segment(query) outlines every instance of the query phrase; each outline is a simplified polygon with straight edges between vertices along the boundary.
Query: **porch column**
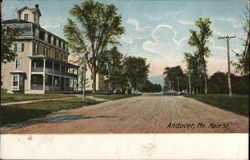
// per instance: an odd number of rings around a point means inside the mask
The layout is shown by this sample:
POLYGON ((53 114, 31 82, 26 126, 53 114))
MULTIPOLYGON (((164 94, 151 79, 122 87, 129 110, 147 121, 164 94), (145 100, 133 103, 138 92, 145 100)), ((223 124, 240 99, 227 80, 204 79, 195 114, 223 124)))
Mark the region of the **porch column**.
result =
POLYGON ((64 91, 68 91, 67 90, 66 77, 64 79, 64 91))
POLYGON ((65 71, 65 75, 67 75, 68 71, 67 70, 67 66, 65 66, 64 73, 65 71))
POLYGON ((43 62, 43 91, 45 94, 45 84, 46 86, 45 82, 47 82, 45 80, 46 76, 45 78, 46 74, 45 75, 46 64, 46 59, 44 57, 43 62))
POLYGON ((76 83, 77 88, 76 90, 78 93, 79 80, 79 79, 78 75, 79 71, 77 67, 77 85, 76 83))
POLYGON ((52 61, 52 91, 54 91, 54 61, 52 61))
POLYGON ((72 77, 73 85, 72 91, 74 91, 75 83, 75 79, 73 78, 72 77))
POLYGON ((60 69, 60 76, 62 74, 61 71, 61 64, 59 65, 60 69))
POLYGON ((61 85, 62 87, 61 80, 62 82, 61 77, 61 76, 59 76, 59 91, 61 91, 61 85))

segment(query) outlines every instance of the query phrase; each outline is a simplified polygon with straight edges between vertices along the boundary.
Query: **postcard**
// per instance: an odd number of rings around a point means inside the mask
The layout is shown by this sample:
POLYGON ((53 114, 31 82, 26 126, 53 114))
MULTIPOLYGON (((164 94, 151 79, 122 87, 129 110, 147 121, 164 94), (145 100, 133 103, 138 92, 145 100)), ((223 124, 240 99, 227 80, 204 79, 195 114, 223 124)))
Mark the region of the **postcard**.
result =
POLYGON ((249 92, 250 0, 230 0, 224 1, 206 0, 202 1, 190 0, 109 0, 4 0, 1 4, 2 25, 1 54, 1 159, 188 159, 248 159, 249 101, 249 92))

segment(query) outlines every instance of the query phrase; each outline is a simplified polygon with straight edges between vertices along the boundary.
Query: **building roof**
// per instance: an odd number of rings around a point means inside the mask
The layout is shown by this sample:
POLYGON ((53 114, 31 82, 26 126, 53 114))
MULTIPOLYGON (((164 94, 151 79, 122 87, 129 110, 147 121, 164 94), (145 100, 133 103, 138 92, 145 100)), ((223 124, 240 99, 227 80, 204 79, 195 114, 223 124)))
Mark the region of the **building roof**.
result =
MULTIPOLYGON (((4 20, 4 21, 2 21, 2 24, 9 24, 9 23, 32 23, 32 22, 26 21, 26 20, 22 20, 22 19, 9 19, 9 20, 4 20)), ((34 23, 33 23, 34 24, 34 23)))
MULTIPOLYGON (((32 24, 37 26, 35 23, 28 21, 20 19, 8 19, 10 20, 6 20, 2 21, 2 24, 6 24, 17 23, 32 23, 32 24)), ((63 41, 66 43, 69 43, 67 41, 60 37, 45 29, 40 26, 39 25, 39 29, 46 31, 49 35, 50 34, 63 41)))
POLYGON ((37 4, 35 8, 29 8, 26 6, 22 8, 17 11, 19 13, 25 9, 30 9, 31 11, 31 12, 35 13, 33 12, 38 12, 41 17, 42 15, 38 7, 38 6, 37 4))

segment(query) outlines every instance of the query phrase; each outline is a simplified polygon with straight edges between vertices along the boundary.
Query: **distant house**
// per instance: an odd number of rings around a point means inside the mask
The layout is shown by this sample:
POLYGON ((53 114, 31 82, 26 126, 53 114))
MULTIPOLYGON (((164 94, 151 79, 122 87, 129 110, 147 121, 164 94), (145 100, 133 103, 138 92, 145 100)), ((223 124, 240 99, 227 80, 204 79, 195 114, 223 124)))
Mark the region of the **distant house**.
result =
MULTIPOLYGON (((83 68, 83 63, 80 59, 80 57, 76 54, 70 54, 68 58, 69 62, 77 66, 79 66, 79 70, 78 81, 79 82, 78 87, 78 91, 82 91, 83 89, 82 85, 83 83, 83 69, 80 68, 83 68)), ((87 92, 91 92, 93 89, 93 76, 90 70, 90 69, 86 63, 86 67, 85 84, 86 82, 85 88, 87 92)), ((96 78, 96 90, 99 91, 107 91, 108 89, 108 87, 104 85, 105 76, 101 75, 97 73, 96 78)))
POLYGON ((40 26, 40 18, 42 15, 37 4, 34 8, 24 7, 17 11, 18 18, 2 21, 3 27, 9 26, 20 29, 22 33, 13 45, 13 50, 18 54, 14 62, 6 63, 1 63, 1 88, 5 89, 10 93, 18 93, 43 94, 52 92, 59 93, 68 93, 76 91, 78 78, 77 74, 78 70, 78 66, 75 65, 68 62, 69 51, 68 50, 68 44, 65 40, 46 30, 40 26))

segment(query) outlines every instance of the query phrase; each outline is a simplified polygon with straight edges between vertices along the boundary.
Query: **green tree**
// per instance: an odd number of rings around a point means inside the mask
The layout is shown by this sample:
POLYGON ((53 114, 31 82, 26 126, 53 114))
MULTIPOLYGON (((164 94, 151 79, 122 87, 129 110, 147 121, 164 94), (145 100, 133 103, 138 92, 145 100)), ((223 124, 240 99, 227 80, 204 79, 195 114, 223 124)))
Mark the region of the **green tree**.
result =
POLYGON ((9 27, 5 26, 2 26, 1 32, 2 37, 1 50, 1 62, 7 62, 14 61, 16 54, 12 48, 13 42, 16 41, 17 37, 20 35, 20 31, 14 28, 9 27))
POLYGON ((158 92, 162 91, 162 88, 160 84, 155 84, 151 82, 148 80, 146 80, 140 88, 139 90, 143 92, 158 92))
POLYGON ((121 16, 117 12, 117 8, 113 5, 106 5, 99 2, 93 2, 92 0, 88 0, 78 5, 76 5, 68 12, 74 17, 76 21, 71 20, 73 19, 68 18, 68 24, 64 26, 64 30, 65 36, 68 39, 70 48, 75 52, 81 54, 85 54, 84 57, 86 57, 87 63, 93 76, 93 93, 97 92, 96 91, 96 75, 99 70, 101 65, 100 61, 102 56, 106 53, 104 52, 108 45, 119 44, 117 38, 124 33, 124 28, 122 25, 122 20, 121 16))
POLYGON ((227 80, 227 74, 222 72, 217 72, 215 73, 211 76, 210 76, 208 80, 209 82, 209 93, 228 93, 228 88, 227 83, 225 83, 227 80))
POLYGON ((212 30, 210 28, 211 22, 209 18, 200 18, 199 20, 195 21, 195 26, 198 27, 199 31, 191 30, 190 29, 191 36, 188 41, 189 45, 195 48, 196 48, 195 54, 197 54, 199 63, 201 66, 203 70, 204 80, 204 89, 206 94, 207 92, 207 64, 206 57, 207 59, 210 55, 210 51, 206 44, 207 43, 209 38, 212 34, 212 30))
POLYGON ((187 53, 183 53, 185 54, 185 60, 187 64, 187 75, 189 83, 189 92, 192 93, 192 89, 194 93, 194 91, 201 90, 201 82, 202 72, 202 68, 200 64, 199 63, 199 59, 198 54, 187 53))
POLYGON ((100 73, 106 76, 107 77, 106 81, 108 85, 109 91, 111 92, 113 87, 122 87, 120 82, 124 80, 123 75, 123 63, 122 65, 123 58, 123 54, 118 51, 117 47, 113 47, 111 50, 107 50, 103 57, 102 58, 102 62, 103 62, 100 68, 100 73))
POLYGON ((186 88, 186 84, 188 84, 184 81, 186 81, 186 78, 183 72, 183 71, 180 66, 176 66, 174 67, 165 67, 163 75, 164 75, 164 84, 166 88, 171 89, 178 90, 178 80, 179 82, 179 90, 182 90, 186 88))
POLYGON ((246 35, 246 37, 247 38, 243 39, 243 46, 244 50, 240 53, 236 53, 236 55, 238 58, 238 62, 234 63, 236 71, 242 75, 249 75, 249 64, 250 58, 249 60, 250 48, 250 16, 250 9, 248 8, 247 12, 243 12, 245 13, 245 22, 243 28, 244 31, 246 35), (249 11, 249 16, 248 14, 249 11))
POLYGON ((131 88, 133 92, 133 90, 135 90, 147 80, 149 70, 149 66, 150 65, 146 64, 146 59, 141 57, 139 57, 129 56, 124 59, 124 73, 128 82, 129 88, 131 88))

